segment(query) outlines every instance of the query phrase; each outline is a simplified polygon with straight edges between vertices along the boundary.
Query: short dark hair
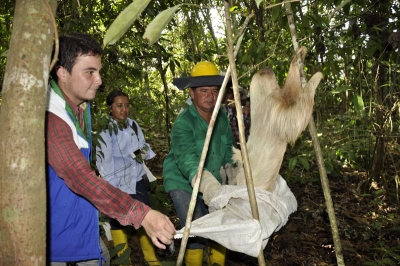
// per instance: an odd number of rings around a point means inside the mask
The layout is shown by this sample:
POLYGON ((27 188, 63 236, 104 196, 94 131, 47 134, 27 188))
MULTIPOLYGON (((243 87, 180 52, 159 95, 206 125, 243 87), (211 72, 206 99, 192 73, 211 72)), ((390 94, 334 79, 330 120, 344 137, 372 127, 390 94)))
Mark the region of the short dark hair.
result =
POLYGON ((128 98, 129 101, 129 98, 127 94, 120 90, 114 90, 112 91, 107 95, 106 102, 107 106, 111 107, 112 103, 113 104, 115 97, 122 96, 124 96, 128 98))
MULTIPOLYGON (((60 37, 59 40, 59 49, 58 58, 57 62, 51 71, 51 75, 54 80, 58 80, 56 73, 58 66, 62 66, 71 74, 72 69, 76 62, 76 58, 82 55, 101 56, 103 51, 99 43, 90 35, 86 33, 82 33, 72 32, 60 37)), ((52 55, 54 56, 55 48, 53 47, 52 55)))

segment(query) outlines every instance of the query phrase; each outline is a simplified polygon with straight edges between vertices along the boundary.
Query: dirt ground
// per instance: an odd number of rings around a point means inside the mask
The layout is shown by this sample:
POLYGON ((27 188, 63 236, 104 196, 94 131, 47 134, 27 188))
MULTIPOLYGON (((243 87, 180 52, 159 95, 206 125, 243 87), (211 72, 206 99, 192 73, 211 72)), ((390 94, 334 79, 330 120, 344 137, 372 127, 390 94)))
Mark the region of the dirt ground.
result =
MULTIPOLYGON (((330 186, 341 242, 344 261, 346 265, 400 265, 400 220, 397 204, 390 205, 386 194, 379 195, 380 188, 371 188, 368 193, 362 195, 360 189, 364 186, 365 174, 352 171, 343 171, 339 177, 335 178, 330 177, 330 186)), ((266 264, 271 266, 308 265, 319 265, 324 266, 337 265, 336 256, 329 219, 326 209, 325 201, 320 179, 304 183, 288 183, 298 202, 298 210, 290 216, 288 223, 279 231, 273 234, 263 252, 266 264)), ((258 259, 239 253, 228 251, 226 266, 245 266, 258 265, 258 259)), ((168 251, 158 250, 157 254, 163 265, 175 265, 179 250, 179 242, 175 241, 176 251, 172 255, 168 251)), ((131 243, 133 265, 140 266, 145 264, 137 238, 133 237, 131 243)), ((397 202, 392 197, 391 202, 397 202)))

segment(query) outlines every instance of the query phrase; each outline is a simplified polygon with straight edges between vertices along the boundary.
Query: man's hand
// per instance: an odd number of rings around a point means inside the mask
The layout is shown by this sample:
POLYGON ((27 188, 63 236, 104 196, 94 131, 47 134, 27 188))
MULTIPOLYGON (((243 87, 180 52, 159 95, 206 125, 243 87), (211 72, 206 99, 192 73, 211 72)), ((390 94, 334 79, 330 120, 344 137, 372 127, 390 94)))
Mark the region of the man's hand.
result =
MULTIPOLYGON (((203 171, 202 177, 199 188, 199 191, 203 193, 203 199, 205 204, 208 205, 210 204, 211 200, 215 194, 217 190, 221 187, 221 185, 217 179, 208 171, 203 171)), ((192 180, 191 184, 193 188, 193 186, 197 177, 197 176, 192 180)))
POLYGON ((167 247, 164 245, 170 245, 173 241, 173 237, 176 232, 174 226, 167 216, 159 212, 154 210, 150 210, 146 215, 143 220, 141 225, 145 230, 147 234, 151 239, 155 246, 161 249, 165 249, 167 247))

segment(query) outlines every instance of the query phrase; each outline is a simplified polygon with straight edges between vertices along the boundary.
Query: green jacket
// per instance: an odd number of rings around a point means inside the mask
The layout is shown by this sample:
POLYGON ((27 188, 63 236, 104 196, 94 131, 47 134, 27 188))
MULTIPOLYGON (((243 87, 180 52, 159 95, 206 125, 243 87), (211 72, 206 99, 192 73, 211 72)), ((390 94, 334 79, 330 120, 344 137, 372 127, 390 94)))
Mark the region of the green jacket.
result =
MULTIPOLYGON (((197 172, 206 135, 208 129, 208 125, 205 120, 201 117, 194 105, 192 104, 178 116, 173 126, 171 134, 171 150, 164 160, 163 169, 164 188, 168 193, 170 190, 179 189, 191 193, 192 189, 191 182, 197 172)), ((227 163, 232 163, 232 149, 234 141, 230 125, 224 108, 221 108, 217 117, 208 149, 206 160, 204 165, 204 169, 210 172, 216 177, 219 182, 223 182, 219 170, 227 163)))

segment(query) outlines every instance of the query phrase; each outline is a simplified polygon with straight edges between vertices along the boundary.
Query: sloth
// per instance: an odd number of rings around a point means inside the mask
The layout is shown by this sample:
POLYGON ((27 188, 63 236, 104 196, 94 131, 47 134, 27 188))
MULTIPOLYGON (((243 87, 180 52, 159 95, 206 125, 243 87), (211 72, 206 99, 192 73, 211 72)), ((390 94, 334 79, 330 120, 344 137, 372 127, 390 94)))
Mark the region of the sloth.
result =
MULTIPOLYGON (((233 147, 233 158, 238 167, 230 167, 232 174, 228 175, 229 185, 222 185, 208 172, 204 170, 198 191, 203 193, 204 202, 209 206, 210 213, 194 221, 191 226, 190 233, 194 235, 214 240, 228 249, 256 257, 259 253, 261 247, 265 248, 272 233, 277 231, 287 223, 290 214, 297 210, 297 201, 279 172, 287 145, 293 143, 309 123, 313 111, 315 90, 322 78, 322 73, 317 71, 302 89, 299 67, 297 61, 298 57, 304 58, 306 54, 306 48, 302 47, 293 59, 284 85, 280 87, 272 70, 268 66, 257 72, 253 77, 250 85, 251 113, 251 125, 249 138, 246 144, 259 213, 259 221, 254 220, 250 206, 247 191, 241 151, 233 147)), ((183 229, 177 232, 182 233, 183 229)))
MULTIPOLYGON (((276 181, 278 177, 284 154, 288 143, 292 145, 308 124, 313 111, 315 90, 322 78, 322 73, 318 72, 308 81, 304 88, 302 88, 300 73, 297 61, 299 55, 303 60, 307 52, 306 47, 301 47, 291 63, 287 77, 284 86, 280 87, 271 68, 266 67, 255 74, 252 78, 250 86, 251 112, 251 119, 252 123, 248 140, 246 144, 254 186, 271 192, 274 190, 276 181)), ((229 182, 230 185, 246 185, 242 158, 240 150, 233 148, 233 159, 237 164, 236 175, 229 182)))

